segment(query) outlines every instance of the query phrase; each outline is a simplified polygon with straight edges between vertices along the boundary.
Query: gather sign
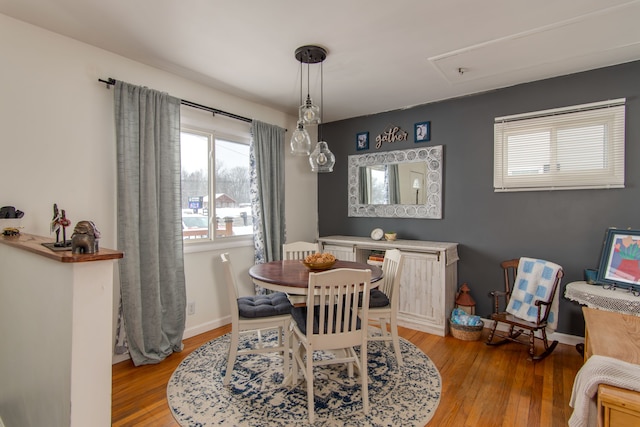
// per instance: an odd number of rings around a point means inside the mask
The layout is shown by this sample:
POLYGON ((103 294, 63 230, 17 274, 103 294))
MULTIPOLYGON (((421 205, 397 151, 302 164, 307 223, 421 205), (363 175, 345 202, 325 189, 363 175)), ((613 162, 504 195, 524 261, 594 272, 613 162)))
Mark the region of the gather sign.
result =
POLYGON ((400 126, 390 125, 380 134, 376 138, 376 148, 379 149, 385 141, 391 143, 402 141, 406 141, 408 137, 408 133, 400 128, 400 126))

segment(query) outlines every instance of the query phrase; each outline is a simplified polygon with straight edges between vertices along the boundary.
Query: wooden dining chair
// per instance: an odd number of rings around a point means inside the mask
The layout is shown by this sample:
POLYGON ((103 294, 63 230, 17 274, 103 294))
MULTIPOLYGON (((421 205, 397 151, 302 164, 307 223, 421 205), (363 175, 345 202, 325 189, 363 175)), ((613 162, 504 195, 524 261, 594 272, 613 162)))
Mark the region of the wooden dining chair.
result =
POLYGON ((283 251, 282 260, 303 260, 307 256, 314 253, 320 252, 320 249, 318 243, 307 242, 303 241, 296 241, 298 242, 287 243, 283 244, 283 251))
POLYGON ((489 293, 494 299, 494 313, 490 316, 494 323, 486 342, 487 345, 501 345, 509 342, 513 342, 528 345, 529 360, 538 361, 548 356, 557 347, 558 341, 549 342, 547 335, 547 327, 557 323, 557 290, 563 275, 563 269, 556 264, 547 261, 528 258, 521 258, 504 261, 500 264, 503 272, 505 286, 504 291, 499 290, 489 293), (535 344, 536 340, 541 341, 544 347, 543 351, 537 354, 535 344), (508 329, 506 333, 497 332, 497 328, 500 323, 504 323, 508 329), (520 339, 521 335, 529 338, 526 342, 520 339), (504 310, 500 309, 504 300, 504 310), (494 342, 494 337, 501 338, 494 342))
POLYGON ((230 381, 237 354, 245 354, 279 352, 283 354, 283 373, 286 380, 290 369, 290 338, 291 312, 292 306, 285 293, 277 292, 266 295, 259 295, 239 297, 232 267, 228 253, 222 253, 220 257, 224 268, 232 323, 231 336, 226 371, 223 381, 223 385, 228 385, 230 381), (239 339, 241 333, 253 333, 257 335, 259 341, 255 347, 239 350, 239 339), (264 345, 261 332, 269 329, 277 329, 277 345, 264 345))
POLYGON ((307 384, 308 416, 310 424, 314 422, 314 379, 313 368, 320 365, 339 364, 347 364, 347 374, 353 377, 353 364, 357 367, 361 381, 361 391, 364 414, 368 413, 367 330, 369 293, 371 276, 371 270, 345 269, 336 269, 317 273, 310 273, 307 300, 307 305, 303 307, 296 307, 292 310, 293 324, 293 355, 294 359, 293 380, 297 383, 298 369, 302 371, 307 384), (336 356, 330 359, 314 360, 314 351, 331 351, 336 356), (358 297, 362 292, 364 309, 358 311, 358 297), (354 350, 353 346, 360 346, 360 355, 354 350))
POLYGON ((393 249, 385 252, 382 268, 383 272, 383 277, 376 288, 372 289, 370 293, 369 312, 368 318, 369 322, 380 327, 379 335, 375 329, 370 329, 368 341, 386 341, 387 347, 390 340, 393 344, 397 365, 402 367, 403 363, 399 340, 397 319, 399 303, 399 295, 400 279, 403 267, 403 256, 401 250, 393 249), (387 329, 387 321, 390 329, 387 329))

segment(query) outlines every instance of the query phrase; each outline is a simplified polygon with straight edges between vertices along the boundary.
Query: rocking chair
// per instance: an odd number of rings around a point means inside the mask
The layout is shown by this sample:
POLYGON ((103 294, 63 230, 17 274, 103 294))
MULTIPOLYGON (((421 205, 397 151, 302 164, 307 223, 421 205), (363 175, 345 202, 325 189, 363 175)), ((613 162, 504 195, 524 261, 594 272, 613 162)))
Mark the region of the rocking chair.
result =
POLYGON ((547 336, 547 328, 555 329, 557 322, 557 289, 563 275, 562 267, 547 261, 524 258, 505 261, 501 262, 505 283, 505 291, 494 291, 490 293, 494 300, 494 312, 490 317, 495 322, 486 342, 487 345, 501 345, 511 341, 529 346, 529 360, 538 361, 548 356, 557 347, 558 341, 549 342, 547 336), (500 322, 508 325, 508 331, 504 334, 495 330, 500 322), (535 340, 540 340, 544 346, 542 353, 536 354, 535 340), (500 298, 505 297, 505 311, 500 311, 500 298), (528 336, 528 341, 519 340, 520 335, 528 336), (502 339, 493 342, 494 337, 502 339))

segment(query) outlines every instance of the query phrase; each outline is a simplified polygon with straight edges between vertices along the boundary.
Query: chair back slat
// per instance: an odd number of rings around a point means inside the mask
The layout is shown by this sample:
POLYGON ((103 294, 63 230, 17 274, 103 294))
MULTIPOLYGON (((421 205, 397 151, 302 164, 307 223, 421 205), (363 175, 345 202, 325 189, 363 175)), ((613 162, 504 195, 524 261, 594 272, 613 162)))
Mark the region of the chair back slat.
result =
POLYGON ((361 319, 358 318, 358 297, 362 291, 363 307, 368 307, 371 275, 371 270, 347 269, 336 269, 323 272, 309 274, 309 291, 307 301, 307 337, 317 345, 313 348, 319 349, 327 345, 332 348, 346 347, 361 344, 363 337, 361 329, 366 327, 368 309, 361 311, 361 319), (316 320, 318 328, 315 332, 313 326, 316 320), (336 346, 337 341, 341 344, 336 346))
POLYGON ((283 251, 282 260, 303 260, 307 256, 315 253, 320 252, 318 243, 307 242, 301 241, 296 242, 288 243, 283 244, 283 251))

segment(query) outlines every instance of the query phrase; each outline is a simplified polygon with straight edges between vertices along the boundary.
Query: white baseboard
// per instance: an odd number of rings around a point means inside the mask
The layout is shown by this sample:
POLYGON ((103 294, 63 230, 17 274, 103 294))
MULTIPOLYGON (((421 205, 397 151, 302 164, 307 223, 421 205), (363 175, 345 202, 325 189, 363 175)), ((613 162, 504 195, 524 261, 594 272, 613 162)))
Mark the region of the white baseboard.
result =
MULTIPOLYGON (((555 332, 548 335, 548 339, 552 341, 556 340, 560 343, 569 345, 574 346, 579 343, 584 343, 584 337, 576 336, 555 332)), ((508 326, 506 324, 500 323, 496 329, 502 332, 506 332, 508 330, 508 326)), ((487 319, 483 319, 485 325, 485 329, 492 328, 493 325, 492 320, 487 319)))
MULTIPOLYGON (((217 328, 231 323, 231 316, 227 316, 222 318, 200 324, 189 328, 184 330, 183 339, 190 338, 217 328)), ((112 364, 116 364, 130 359, 130 354, 126 353, 124 354, 117 354, 113 355, 112 364)), ((1 423, 0 419, 0 427, 4 427, 1 423)))
POLYGON ((213 320, 208 322, 191 327, 185 330, 184 335, 184 339, 189 338, 231 323, 231 316, 227 316, 220 319, 213 320))
POLYGON ((128 352, 124 354, 114 354, 112 358, 112 365, 125 361, 130 359, 130 356, 128 352))
POLYGON ((0 418, 0 427, 5 427, 4 423, 3 422, 1 416, 0 418))

